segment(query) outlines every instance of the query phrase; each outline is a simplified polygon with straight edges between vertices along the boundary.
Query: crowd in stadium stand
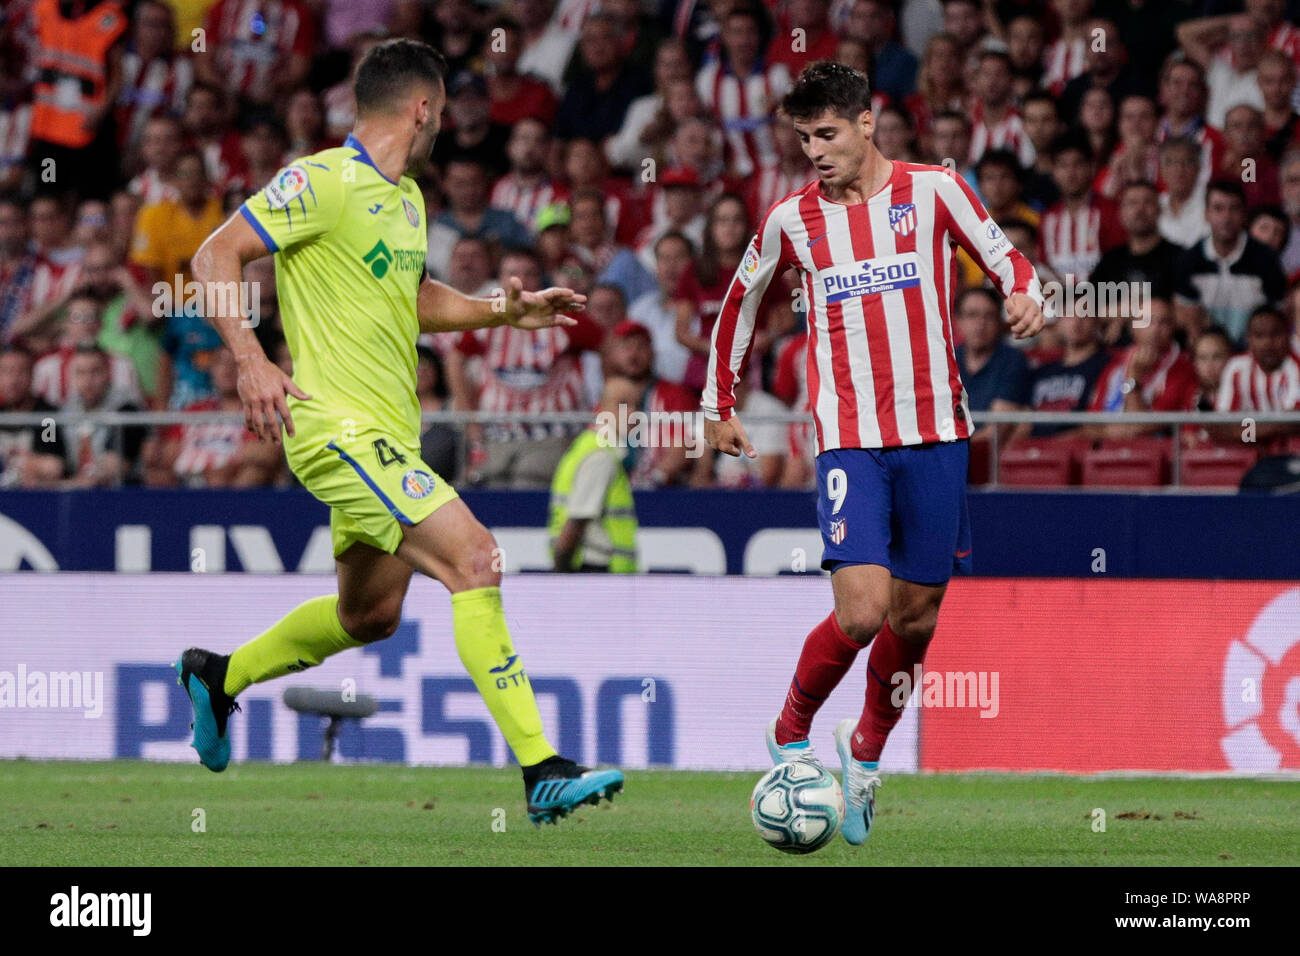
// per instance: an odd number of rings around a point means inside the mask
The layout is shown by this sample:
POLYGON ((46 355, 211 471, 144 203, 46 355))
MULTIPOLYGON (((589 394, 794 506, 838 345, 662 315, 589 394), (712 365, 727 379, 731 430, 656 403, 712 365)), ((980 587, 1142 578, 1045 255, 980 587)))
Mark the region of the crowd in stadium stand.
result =
MULTIPOLYGON (((418 390, 424 410, 590 411, 610 373, 635 381, 643 411, 697 411, 713 324, 737 264, 767 207, 814 178, 779 100, 806 63, 834 58, 870 75, 878 146, 890 159, 947 164, 971 183, 1009 238, 1034 261, 1043 282, 1144 282, 1152 297, 1144 309, 1067 307, 1040 337, 1017 343, 1005 335, 1000 297, 963 251, 953 328, 973 410, 1278 410, 1300 408, 1300 170, 1299 3, 1099 0, 523 0, 7 0, 0 28, 0 411, 239 410, 234 361, 182 290, 191 255, 221 221, 297 156, 342 143, 355 119, 349 77, 366 50, 388 36, 424 38, 449 59, 445 124, 422 184, 429 218, 429 274, 468 294, 487 295, 515 275, 529 288, 563 284, 591 296, 577 326, 528 332, 505 328, 421 337, 418 390)), ((197 424, 151 428, 90 425, 0 427, 0 487, 279 486, 293 481, 277 447, 259 444, 241 425, 197 424)), ((424 435, 425 460, 459 484, 545 487, 576 426, 484 424, 462 429, 437 424, 424 435)), ((685 455, 682 441, 634 451, 627 468, 635 486, 807 487, 812 477, 809 425, 754 425, 749 434, 763 454, 754 464, 685 455)), ((805 319, 792 273, 768 292, 739 402, 742 418, 805 410, 805 319)), ((263 347, 289 371, 269 258, 249 265, 263 347)), ((1004 426, 1002 440, 1133 438, 1151 427, 1004 426)), ((1186 445, 1241 441, 1235 426, 1182 429, 1186 445)), ((1300 432, 1289 425, 1260 426, 1259 448, 1290 448, 1300 432)))

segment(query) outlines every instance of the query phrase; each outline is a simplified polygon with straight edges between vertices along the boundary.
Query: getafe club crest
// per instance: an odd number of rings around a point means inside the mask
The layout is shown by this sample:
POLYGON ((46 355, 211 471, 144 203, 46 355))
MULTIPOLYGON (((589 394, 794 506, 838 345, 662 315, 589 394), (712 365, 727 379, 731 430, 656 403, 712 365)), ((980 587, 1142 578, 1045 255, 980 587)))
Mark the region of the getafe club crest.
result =
POLYGON ((421 470, 412 469, 407 471, 403 477, 402 485, 404 493, 412 499, 421 499, 426 497, 434 490, 435 480, 429 473, 421 470))
POLYGON ((916 228, 915 204, 911 203, 903 203, 890 206, 888 210, 889 221, 892 229, 901 236, 907 236, 916 228))

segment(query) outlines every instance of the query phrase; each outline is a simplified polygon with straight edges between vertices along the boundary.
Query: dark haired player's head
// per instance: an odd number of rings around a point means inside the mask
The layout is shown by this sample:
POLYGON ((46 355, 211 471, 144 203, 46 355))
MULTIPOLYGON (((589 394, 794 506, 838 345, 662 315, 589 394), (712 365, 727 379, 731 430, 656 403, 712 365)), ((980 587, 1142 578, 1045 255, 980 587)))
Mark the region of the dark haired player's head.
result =
POLYGON ((837 190, 857 180, 871 151, 874 128, 869 81, 864 74, 840 63, 820 61, 806 67, 782 102, 782 109, 792 119, 804 152, 816 167, 823 184, 837 190))
POLYGON ((409 39, 394 39, 377 44, 368 51, 359 64, 354 85, 358 128, 371 127, 380 136, 410 136, 410 145, 407 172, 413 174, 420 171, 431 155, 446 98, 445 78, 448 67, 443 56, 427 44, 409 39))

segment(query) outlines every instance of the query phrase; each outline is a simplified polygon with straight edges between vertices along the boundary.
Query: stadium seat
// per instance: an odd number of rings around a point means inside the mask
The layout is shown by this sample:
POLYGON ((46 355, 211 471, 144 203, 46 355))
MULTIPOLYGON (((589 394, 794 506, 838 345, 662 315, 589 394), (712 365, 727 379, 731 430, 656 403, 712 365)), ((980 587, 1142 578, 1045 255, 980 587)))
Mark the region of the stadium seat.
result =
POLYGON ((1256 450, 1240 445, 1215 445, 1184 450, 1181 459, 1181 486, 1237 488, 1243 476, 1255 463, 1258 456, 1256 450))
POLYGON ((1085 451, 1082 456, 1082 485, 1089 486, 1134 487, 1156 487, 1166 483, 1168 474, 1167 460, 1170 446, 1170 439, 1154 438, 1135 438, 1120 440, 1103 440, 1098 448, 1085 451))
POLYGON ((1069 485, 1077 482, 1077 460, 1073 442, 1048 439, 1028 439, 1019 442, 1001 452, 999 458, 999 483, 1007 485, 1048 487, 1069 485))

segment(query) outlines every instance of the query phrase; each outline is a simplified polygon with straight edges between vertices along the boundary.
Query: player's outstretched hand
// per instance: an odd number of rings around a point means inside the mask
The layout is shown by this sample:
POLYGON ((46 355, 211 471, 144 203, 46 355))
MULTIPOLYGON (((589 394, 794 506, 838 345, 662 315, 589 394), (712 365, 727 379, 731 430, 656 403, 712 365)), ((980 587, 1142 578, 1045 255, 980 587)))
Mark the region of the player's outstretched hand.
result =
POLYGON ((724 421, 705 420, 705 436, 710 448, 738 458, 742 453, 752 459, 757 457, 757 451, 750 442, 738 418, 734 416, 724 421))
POLYGON ((1018 339, 1028 338, 1039 333, 1044 326, 1044 318, 1042 310, 1032 298, 1022 293, 1015 293, 1007 300, 1006 309, 1013 336, 1018 339))
POLYGON ((576 293, 572 289, 554 287, 539 291, 524 291, 519 277, 511 277, 506 292, 506 321, 513 327, 526 330, 532 330, 556 326, 572 326, 578 323, 564 312, 580 311, 585 308, 586 296, 576 293))
POLYGON ((279 421, 283 421, 286 430, 291 437, 295 434, 291 416, 285 399, 286 393, 302 400, 309 400, 310 396, 301 390, 283 370, 263 356, 239 367, 237 389, 244 409, 247 427, 263 441, 269 440, 276 444, 281 442, 279 421))

